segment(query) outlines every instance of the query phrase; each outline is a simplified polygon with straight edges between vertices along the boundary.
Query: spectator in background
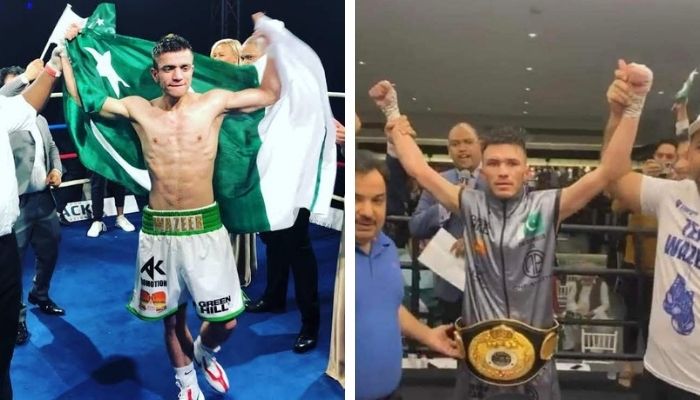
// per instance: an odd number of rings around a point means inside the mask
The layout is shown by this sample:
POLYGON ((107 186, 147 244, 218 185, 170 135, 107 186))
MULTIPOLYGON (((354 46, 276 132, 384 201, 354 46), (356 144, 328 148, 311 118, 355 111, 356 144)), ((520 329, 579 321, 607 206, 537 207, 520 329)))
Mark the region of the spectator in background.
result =
POLYGON ((222 39, 214 43, 210 52, 210 57, 222 61, 235 65, 240 64, 241 51, 242 45, 238 40, 226 38, 227 39, 222 39))
MULTIPOLYGON (((41 312, 50 315, 62 315, 66 312, 51 300, 48 294, 57 259, 60 239, 60 226, 53 197, 50 187, 56 187, 61 184, 62 167, 57 147, 54 142, 46 120, 43 116, 37 115, 35 123, 27 129, 23 129, 10 132, 10 143, 14 158, 15 171, 18 185, 20 212, 14 227, 20 258, 22 259, 30 242, 35 254, 35 274, 32 288, 28 296, 29 302, 38 306, 41 312)), ((34 80, 42 70, 43 64, 42 60, 36 60, 28 65, 26 73, 24 69, 16 66, 0 69, 3 86, 1 91, 8 91, 7 96, 18 96, 28 83, 34 80)), ((20 345, 26 343, 29 337, 26 321, 26 304, 21 304, 16 343, 20 345)))
MULTIPOLYGON (((481 159, 481 151, 479 137, 475 129, 465 121, 455 125, 448 133, 448 153, 453 163, 453 167, 440 174, 451 183, 462 185, 470 189, 482 189, 484 184, 478 184, 481 159)), ((430 239, 442 228, 446 229, 457 241, 455 249, 464 249, 463 233, 464 229, 460 216, 452 214, 443 206, 428 192, 424 191, 421 196, 417 207, 411 218, 409 225, 412 236, 419 239, 430 239)), ((434 282, 435 282, 434 294, 438 301, 442 323, 448 323, 453 322, 461 315, 463 292, 435 274, 434 282)), ((463 256, 463 251, 458 254, 463 256)))
POLYGON ((104 205, 105 189, 109 189, 114 197, 117 215, 114 225, 127 232, 131 232, 136 229, 124 215, 124 205, 126 196, 124 187, 114 182, 108 180, 102 176, 93 172, 90 182, 91 186, 92 222, 87 234, 88 237, 97 237, 103 232, 107 232, 107 225, 103 222, 104 212, 104 205))
POLYGON ((240 61, 240 64, 245 65, 250 65, 254 63, 264 55, 265 49, 264 42, 262 38, 252 36, 246 39, 242 45, 240 61))
POLYGON ((366 150, 358 150, 356 154, 355 171, 355 233, 356 237, 355 258, 355 312, 356 342, 355 346, 356 364, 356 399, 361 400, 388 399, 393 400, 400 399, 399 384, 401 376, 402 348, 401 335, 409 337, 449 357, 459 357, 458 345, 448 336, 449 324, 431 328, 415 318, 402 304, 404 289, 397 249, 392 240, 381 231, 386 215, 387 192, 385 167, 376 156, 366 150))
POLYGON ((12 387, 10 377, 10 365, 17 337, 17 329, 21 298, 21 263, 13 227, 19 214, 18 184, 14 168, 14 161, 9 139, 10 132, 29 129, 36 124, 36 112, 41 110, 48 99, 54 83, 62 68, 60 57, 63 48, 60 44, 53 52, 50 60, 31 86, 20 95, 12 97, 0 96, 0 185, 4 189, 0 193, 0 261, 0 323, 0 399, 12 399, 12 387))
MULTIPOLYGON (((594 276, 580 276, 574 280, 570 280, 565 284, 570 287, 567 292, 566 312, 568 317, 594 319, 610 319, 608 312, 610 308, 609 293, 609 288, 606 282, 602 278, 594 276)), ((580 337, 580 326, 567 325, 564 327, 565 335, 564 350, 572 350, 580 337)), ((596 327, 592 328, 586 327, 587 330, 606 329, 596 327)))

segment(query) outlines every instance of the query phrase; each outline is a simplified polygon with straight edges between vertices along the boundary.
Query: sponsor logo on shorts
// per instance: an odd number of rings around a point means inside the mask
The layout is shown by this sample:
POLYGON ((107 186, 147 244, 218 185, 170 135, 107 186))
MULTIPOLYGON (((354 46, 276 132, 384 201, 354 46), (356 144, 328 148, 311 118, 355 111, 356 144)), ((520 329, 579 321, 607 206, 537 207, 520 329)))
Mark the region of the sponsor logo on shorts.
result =
POLYGON ((166 274, 161 267, 163 261, 161 260, 156 262, 153 256, 141 267, 140 272, 142 274, 145 272, 151 280, 155 280, 155 272, 159 273, 160 275, 165 276, 166 274))
POLYGON ((149 280, 141 278, 141 286, 144 287, 156 288, 159 287, 167 287, 167 280, 149 280))
POLYGON ((139 307, 142 310, 152 310, 158 312, 165 310, 167 306, 167 295, 165 291, 160 291, 152 293, 152 294, 142 289, 140 292, 140 296, 139 307))
POLYGON ((197 303, 201 314, 214 314, 230 310, 229 309, 229 305, 231 302, 231 296, 221 298, 217 299, 208 301, 201 301, 197 303))
POLYGON ((153 222, 154 230, 164 232, 177 232, 198 231, 203 229, 203 220, 202 215, 194 215, 190 216, 153 216, 153 222))

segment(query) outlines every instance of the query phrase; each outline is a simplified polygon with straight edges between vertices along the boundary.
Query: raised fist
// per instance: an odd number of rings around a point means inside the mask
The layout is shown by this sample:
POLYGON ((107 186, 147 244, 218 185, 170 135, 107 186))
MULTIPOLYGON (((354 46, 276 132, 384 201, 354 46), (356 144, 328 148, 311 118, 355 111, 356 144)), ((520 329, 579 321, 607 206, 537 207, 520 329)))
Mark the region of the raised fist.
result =
POLYGON ((644 65, 635 63, 627 64, 623 60, 619 60, 618 63, 619 68, 625 70, 627 75, 627 82, 630 88, 630 90, 634 95, 641 96, 645 96, 650 91, 653 80, 653 73, 649 68, 644 65))
POLYGON ((629 85, 624 80, 619 78, 616 73, 616 79, 612 82, 607 91, 606 96, 611 110, 614 114, 621 115, 624 110, 629 104, 630 100, 629 85))
POLYGON ((383 80, 374 85, 369 91, 369 95, 374 101, 377 106, 382 110, 388 107, 397 106, 397 95, 396 91, 393 86, 389 81, 383 80))

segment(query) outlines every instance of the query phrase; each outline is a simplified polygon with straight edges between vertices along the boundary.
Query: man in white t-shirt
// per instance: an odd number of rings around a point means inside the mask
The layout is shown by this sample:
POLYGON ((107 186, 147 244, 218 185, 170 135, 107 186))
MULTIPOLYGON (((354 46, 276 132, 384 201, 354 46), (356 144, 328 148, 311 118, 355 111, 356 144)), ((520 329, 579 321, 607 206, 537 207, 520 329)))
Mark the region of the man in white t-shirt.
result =
POLYGON ((10 132, 29 129, 36 124, 36 114, 47 101, 54 82, 61 70, 60 54, 61 48, 57 47, 44 70, 23 94, 11 98, 0 96, 0 399, 12 399, 12 391, 9 370, 15 344, 19 316, 21 291, 21 267, 16 238, 12 231, 13 226, 19 214, 18 186, 15 173, 14 159, 9 140, 10 132))
MULTIPOLYGON (((632 172, 628 173, 609 188, 613 196, 634 212, 655 215, 658 221, 658 227, 653 294, 649 327, 649 336, 644 361, 645 374, 649 379, 635 381, 642 399, 676 400, 681 399, 697 399, 700 394, 700 326, 695 326, 700 314, 695 302, 700 300, 697 295, 700 290, 700 195, 699 191, 700 173, 700 134, 700 119, 690 125, 691 143, 688 151, 689 179, 677 181, 656 178, 632 172)), ((613 105, 625 107, 631 98, 624 70, 618 70, 615 74, 616 79, 608 93, 608 101, 613 105)))

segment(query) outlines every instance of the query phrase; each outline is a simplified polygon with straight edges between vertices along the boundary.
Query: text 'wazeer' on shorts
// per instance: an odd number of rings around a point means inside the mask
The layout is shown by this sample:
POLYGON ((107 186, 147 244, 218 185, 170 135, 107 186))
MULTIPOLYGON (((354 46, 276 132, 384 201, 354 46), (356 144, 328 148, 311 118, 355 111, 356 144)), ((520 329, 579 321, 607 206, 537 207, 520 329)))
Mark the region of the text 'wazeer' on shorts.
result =
POLYGON ((164 211, 152 210, 146 207, 143 212, 143 225, 139 237, 135 281, 132 298, 127 308, 138 317, 146 320, 161 319, 175 313, 179 306, 192 299, 197 313, 204 320, 218 322, 231 320, 243 311, 244 305, 235 260, 227 231, 220 221, 219 206, 215 203, 206 207, 190 210, 164 211))

